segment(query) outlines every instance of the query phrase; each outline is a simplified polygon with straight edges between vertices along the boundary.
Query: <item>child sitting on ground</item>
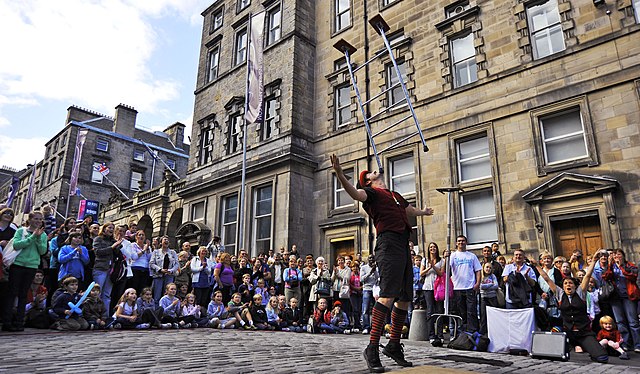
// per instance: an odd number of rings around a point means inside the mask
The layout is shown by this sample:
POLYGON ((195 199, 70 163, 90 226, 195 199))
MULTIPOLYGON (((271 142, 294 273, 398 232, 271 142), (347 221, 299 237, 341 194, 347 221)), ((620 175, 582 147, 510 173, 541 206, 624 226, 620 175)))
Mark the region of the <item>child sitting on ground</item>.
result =
POLYGON ((284 330, 285 331, 289 331, 286 323, 278 314, 278 301, 277 297, 271 297, 265 309, 267 316, 267 323, 274 329, 278 331, 284 330))
POLYGON ((208 304, 207 315, 209 321, 208 327, 223 329, 228 328, 234 328, 237 321, 235 317, 230 317, 228 310, 224 305, 222 301, 222 291, 215 291, 212 298, 212 301, 208 304))
POLYGON ((298 332, 302 332, 306 331, 306 326, 303 326, 303 319, 302 312, 298 306, 298 300, 295 298, 290 298, 290 305, 285 309, 284 316, 284 321, 288 327, 286 327, 289 331, 298 332))
POLYGON ((317 306, 314 310, 313 319, 313 323, 311 327, 311 332, 320 333, 320 332, 325 333, 329 332, 334 333, 336 332, 331 325, 331 313, 327 307, 327 300, 324 298, 322 298, 317 301, 317 306))
POLYGON ((262 304, 266 307, 270 299, 269 290, 265 285, 265 280, 261 278, 257 280, 257 285, 254 290, 254 294, 260 294, 262 297, 262 304))
POLYGON ((106 329, 112 320, 106 318, 107 312, 105 305, 100 296, 101 290, 100 285, 96 283, 91 290, 89 295, 85 300, 82 306, 83 316, 89 325, 89 330, 102 329, 106 329))
POLYGON ((82 316, 71 310, 69 302, 76 305, 82 296, 77 292, 78 286, 78 279, 72 276, 65 278, 62 284, 64 292, 58 296, 53 306, 53 310, 58 317, 58 319, 52 327, 61 331, 70 331, 85 330, 89 328, 89 324, 82 316))
POLYGON ((623 340, 620 333, 617 329, 614 321, 612 317, 606 315, 600 318, 600 323, 601 329, 598 333, 596 338, 603 347, 608 350, 612 349, 616 351, 620 354, 619 358, 623 360, 629 360, 628 356, 621 346, 623 340))
POLYGON ((146 287, 141 290, 141 295, 136 302, 138 313, 140 316, 140 321, 143 323, 148 323, 153 326, 160 328, 169 328, 172 326, 169 324, 162 325, 161 319, 163 314, 162 307, 155 307, 155 301, 152 296, 153 291, 152 291, 151 287, 146 287))
POLYGON ((119 329, 130 329, 134 328, 139 329, 146 329, 150 328, 150 323, 138 323, 138 311, 136 302, 137 298, 136 290, 132 288, 127 288, 118 302, 113 318, 115 319, 114 328, 119 329))
POLYGON ((240 293, 235 292, 232 296, 232 300, 228 302, 228 312, 235 317, 241 327, 247 330, 256 330, 256 327, 254 325, 253 319, 249 309, 249 304, 242 302, 240 293))
POLYGON ((200 305, 196 304, 196 299, 195 294, 191 293, 184 299, 182 310, 182 315, 180 319, 185 322, 185 326, 193 328, 201 327, 205 327, 207 325, 208 321, 206 317, 202 318, 201 313, 201 309, 200 305))
POLYGON ((349 319, 347 315, 341 308, 342 303, 339 301, 335 301, 333 309, 331 313, 331 325, 336 333, 350 334, 351 332, 349 329, 349 319))
POLYGON ((267 313, 264 306, 262 304, 262 295, 253 295, 253 301, 251 304, 250 311, 253 321, 254 326, 259 330, 274 330, 275 328, 268 323, 267 313))
POLYGON ((251 302, 254 295, 253 286, 251 282, 251 274, 244 274, 242 277, 242 284, 238 288, 238 293, 240 293, 242 303, 247 303, 247 304, 251 302))
POLYGON ((25 326, 35 328, 46 329, 50 327, 49 315, 47 311, 47 301, 48 291, 44 284, 44 270, 38 269, 28 290, 25 309, 25 326))
MULTIPOLYGON (((180 325, 184 326, 184 322, 182 321, 179 322, 178 318, 180 311, 180 299, 176 296, 177 288, 175 283, 168 283, 165 288, 165 295, 160 299, 159 304, 163 311, 163 315, 161 319, 161 323, 165 324, 169 323, 173 328, 178 329, 180 325)), ((163 329, 165 326, 163 324, 163 329)))

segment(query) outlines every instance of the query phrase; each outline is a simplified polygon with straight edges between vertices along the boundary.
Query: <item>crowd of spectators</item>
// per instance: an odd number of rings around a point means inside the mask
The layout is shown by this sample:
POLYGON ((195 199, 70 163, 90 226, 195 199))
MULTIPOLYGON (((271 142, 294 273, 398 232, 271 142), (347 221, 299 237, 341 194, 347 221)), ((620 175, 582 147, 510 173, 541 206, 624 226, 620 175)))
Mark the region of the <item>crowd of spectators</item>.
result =
MULTIPOLYGON (((207 246, 193 247, 186 241, 175 251, 168 236, 149 238, 134 224, 119 226, 109 222, 100 225, 88 219, 80 222, 70 217, 57 229, 50 208, 31 212, 23 226, 17 227, 13 222, 14 212, 9 208, 0 209, 0 248, 11 246, 20 252, 9 267, 0 267, 0 295, 3 331, 22 331, 25 326, 63 330, 99 329, 202 328, 262 330, 320 333, 369 333, 372 306, 377 298, 378 271, 374 257, 338 256, 332 266, 322 257, 301 254, 296 245, 251 256, 241 248, 237 254, 227 252, 217 236, 207 246)), ((411 310, 425 309, 429 339, 432 345, 441 346, 450 327, 442 323, 435 327, 433 314, 443 314, 445 300, 449 300, 450 312, 463 320, 459 331, 487 333, 487 307, 513 309, 534 308, 538 328, 548 331, 565 331, 577 352, 586 351, 594 361, 607 362, 609 354, 628 360, 628 351, 640 353, 638 268, 627 260, 623 250, 599 250, 590 256, 583 256, 582 250, 575 250, 569 259, 544 252, 534 256, 516 248, 508 259, 500 253, 498 243, 483 248, 481 258, 467 250, 467 237, 458 236, 453 251, 442 251, 433 241, 422 250, 410 243, 414 266, 414 297, 411 310), (450 266, 451 279, 446 279, 446 266, 450 266), (445 295, 448 282, 450 295, 445 295)), ((407 326, 413 316, 409 313, 407 326)))

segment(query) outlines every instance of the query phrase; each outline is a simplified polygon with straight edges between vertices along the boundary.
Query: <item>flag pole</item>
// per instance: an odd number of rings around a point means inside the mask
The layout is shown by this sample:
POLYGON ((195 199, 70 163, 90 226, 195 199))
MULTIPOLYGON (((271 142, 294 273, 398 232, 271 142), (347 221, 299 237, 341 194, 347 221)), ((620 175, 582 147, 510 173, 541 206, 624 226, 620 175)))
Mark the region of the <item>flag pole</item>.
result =
POLYGON ((118 192, 119 192, 128 200, 130 199, 117 185, 110 180, 107 176, 103 174, 103 176, 112 186, 116 188, 118 192))
POLYGON ((169 167, 162 158, 155 154, 147 144, 142 139, 138 139, 145 147, 154 159, 159 160, 179 181, 181 179, 172 168, 169 167))
POLYGON ((245 211, 244 207, 245 203, 245 193, 246 171, 246 158, 247 136, 246 132, 247 124, 246 114, 247 114, 249 106, 249 90, 250 64, 251 28, 252 30, 251 24, 253 15, 250 12, 249 19, 247 36, 246 75, 246 79, 243 122, 243 134, 242 132, 243 139, 242 162, 240 199, 239 206, 240 211, 239 216, 239 232, 238 245, 236 249, 236 255, 240 249, 244 249, 244 227, 245 211))

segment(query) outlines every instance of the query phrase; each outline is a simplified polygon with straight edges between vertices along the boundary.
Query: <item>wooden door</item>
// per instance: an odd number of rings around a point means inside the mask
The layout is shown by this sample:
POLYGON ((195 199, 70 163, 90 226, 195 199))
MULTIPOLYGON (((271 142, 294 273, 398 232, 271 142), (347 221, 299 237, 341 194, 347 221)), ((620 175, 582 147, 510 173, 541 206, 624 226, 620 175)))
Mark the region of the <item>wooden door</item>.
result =
POLYGON ((333 264, 330 264, 330 266, 337 265, 337 258, 346 256, 350 255, 355 258, 356 256, 354 244, 354 239, 348 240, 334 241, 330 244, 332 245, 334 257, 333 258, 333 264))
POLYGON ((581 249, 585 257, 593 254, 600 248, 602 248, 602 235, 598 216, 590 216, 557 221, 552 222, 554 238, 555 251, 557 255, 561 255, 569 259, 575 249, 581 249))

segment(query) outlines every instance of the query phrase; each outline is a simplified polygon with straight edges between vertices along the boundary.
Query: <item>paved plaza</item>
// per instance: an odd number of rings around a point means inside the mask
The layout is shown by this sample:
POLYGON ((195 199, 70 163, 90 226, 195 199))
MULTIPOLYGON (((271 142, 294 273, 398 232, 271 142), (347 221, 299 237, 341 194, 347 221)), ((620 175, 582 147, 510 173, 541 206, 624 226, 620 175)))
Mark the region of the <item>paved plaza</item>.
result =
MULTIPOLYGON (((88 331, 75 333, 28 329, 24 332, 14 334, 0 333, 0 342, 3 352, 0 362, 0 373, 109 373, 113 372, 156 373, 341 373, 368 373, 362 357, 362 353, 369 336, 358 335, 313 335, 304 333, 262 332, 211 329, 92 332, 88 331)), ((388 371, 402 371, 406 373, 450 373, 473 372, 496 373, 640 373, 640 354, 630 353, 631 360, 623 361, 612 357, 607 365, 592 363, 585 354, 573 354, 570 362, 557 362, 510 355, 459 351, 431 347, 428 343, 404 340, 406 357, 414 363, 414 368, 402 369, 384 356, 382 361, 388 371)))

